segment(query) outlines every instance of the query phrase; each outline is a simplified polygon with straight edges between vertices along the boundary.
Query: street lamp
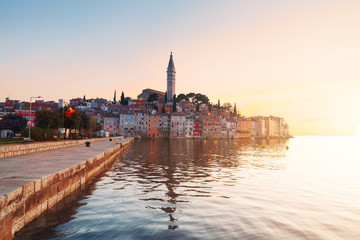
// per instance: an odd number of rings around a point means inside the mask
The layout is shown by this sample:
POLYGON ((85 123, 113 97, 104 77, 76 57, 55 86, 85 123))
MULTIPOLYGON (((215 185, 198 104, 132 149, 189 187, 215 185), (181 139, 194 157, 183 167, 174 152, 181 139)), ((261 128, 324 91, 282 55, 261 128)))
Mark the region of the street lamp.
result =
POLYGON ((29 136, 29 141, 31 141, 31 137, 30 134, 31 135, 30 131, 31 127, 31 109, 32 99, 35 98, 33 99, 44 98, 41 96, 37 96, 39 97, 30 97, 30 104, 29 119, 29 132, 28 136, 29 136))

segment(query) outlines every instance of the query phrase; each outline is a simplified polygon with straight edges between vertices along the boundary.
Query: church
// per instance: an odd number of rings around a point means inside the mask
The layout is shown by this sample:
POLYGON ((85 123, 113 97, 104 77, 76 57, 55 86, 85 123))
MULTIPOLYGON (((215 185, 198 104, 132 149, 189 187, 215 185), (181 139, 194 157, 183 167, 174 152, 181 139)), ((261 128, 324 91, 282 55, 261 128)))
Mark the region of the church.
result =
MULTIPOLYGON (((167 69, 167 101, 172 103, 173 97, 176 94, 175 89, 175 74, 176 74, 174 62, 172 52, 171 52, 169 61, 167 69)), ((154 93, 156 93, 158 95, 159 99, 163 99, 165 97, 165 93, 163 92, 151 89, 147 88, 149 89, 144 89, 140 95, 137 96, 138 100, 147 100, 150 95, 154 93)))

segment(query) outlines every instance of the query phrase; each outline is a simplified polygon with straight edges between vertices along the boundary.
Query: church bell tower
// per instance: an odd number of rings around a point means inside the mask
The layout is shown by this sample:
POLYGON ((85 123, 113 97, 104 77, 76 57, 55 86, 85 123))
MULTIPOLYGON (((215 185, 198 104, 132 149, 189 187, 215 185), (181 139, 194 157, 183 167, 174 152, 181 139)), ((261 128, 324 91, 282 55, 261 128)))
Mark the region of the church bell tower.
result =
POLYGON ((172 51, 170 57, 170 58, 167 70, 167 101, 169 102, 173 101, 173 96, 175 93, 175 75, 176 73, 173 58, 172 51))

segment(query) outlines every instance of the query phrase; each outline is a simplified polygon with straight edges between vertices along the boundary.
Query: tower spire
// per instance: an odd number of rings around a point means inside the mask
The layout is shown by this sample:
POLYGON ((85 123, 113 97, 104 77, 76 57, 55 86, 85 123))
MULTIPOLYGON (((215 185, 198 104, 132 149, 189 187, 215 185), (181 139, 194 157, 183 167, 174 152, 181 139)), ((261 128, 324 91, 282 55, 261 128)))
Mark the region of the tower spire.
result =
POLYGON ((176 74, 174 62, 173 58, 172 51, 171 52, 170 57, 167 70, 167 99, 169 102, 173 100, 173 96, 175 93, 175 74, 176 74))
POLYGON ((169 71, 170 70, 175 72, 175 68, 173 58, 172 51, 170 57, 167 71, 169 71))

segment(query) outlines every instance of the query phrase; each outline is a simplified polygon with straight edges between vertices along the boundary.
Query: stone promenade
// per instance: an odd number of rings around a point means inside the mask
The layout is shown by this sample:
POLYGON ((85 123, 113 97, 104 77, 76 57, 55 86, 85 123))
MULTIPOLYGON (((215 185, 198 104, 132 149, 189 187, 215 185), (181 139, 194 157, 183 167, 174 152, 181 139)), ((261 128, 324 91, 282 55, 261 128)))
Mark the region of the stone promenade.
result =
POLYGON ((75 190, 83 186, 91 178, 104 170, 110 164, 121 156, 122 152, 131 145, 133 138, 122 140, 121 145, 117 139, 92 142, 89 148, 84 144, 34 153, 10 157, 0 158, 0 240, 8 240, 12 239, 15 233, 38 216, 52 207, 58 202, 75 190))
POLYGON ((25 184, 62 170, 69 168, 95 156, 112 148, 115 146, 115 141, 103 140, 105 141, 100 141, 91 143, 90 147, 86 147, 85 144, 52 150, 36 153, 4 158, 0 158, 0 198, 4 195, 8 194, 25 184))

